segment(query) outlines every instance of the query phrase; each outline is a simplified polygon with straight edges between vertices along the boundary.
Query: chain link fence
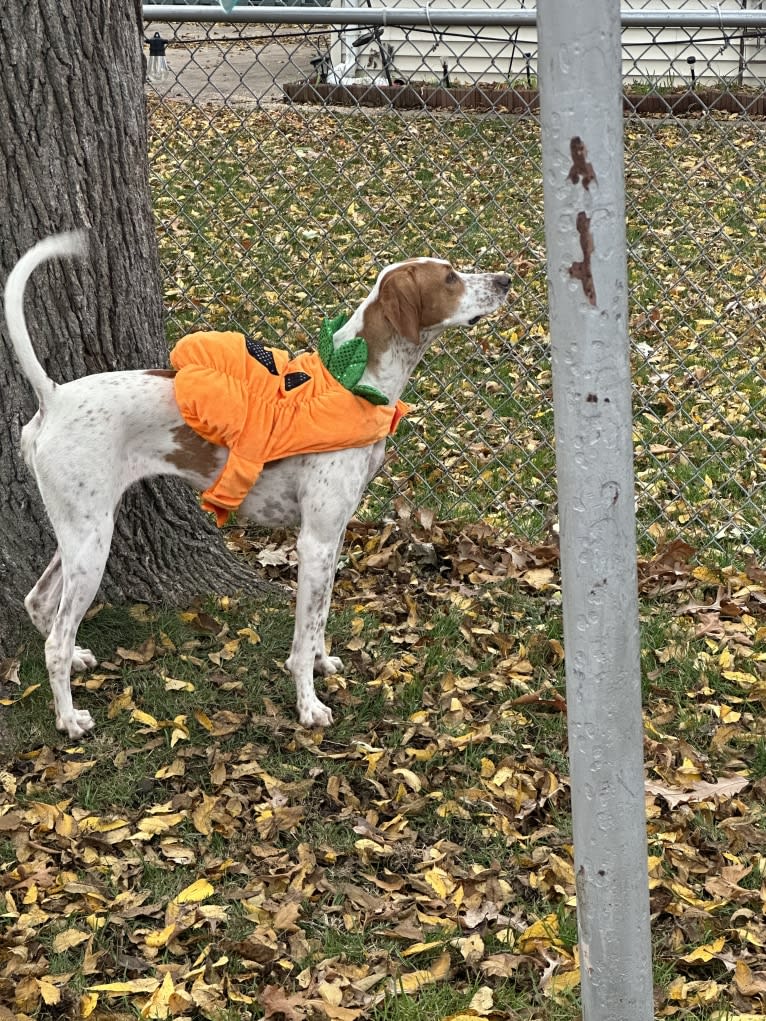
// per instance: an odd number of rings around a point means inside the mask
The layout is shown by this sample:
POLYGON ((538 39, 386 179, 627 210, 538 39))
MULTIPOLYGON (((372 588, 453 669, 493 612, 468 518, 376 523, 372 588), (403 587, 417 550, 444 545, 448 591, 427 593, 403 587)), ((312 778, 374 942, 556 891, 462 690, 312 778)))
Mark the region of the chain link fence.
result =
MULTIPOLYGON (((237 8, 231 17, 209 8, 203 21, 182 21, 177 9, 144 7, 146 38, 155 37, 148 84, 152 173, 171 340, 198 327, 236 328, 293 351, 314 343, 323 316, 353 308, 369 290, 379 269, 390 261, 427 254, 449 258, 460 267, 511 272, 512 296, 504 312, 473 330, 448 333, 420 368, 405 398, 417 407, 400 430, 385 479, 373 486, 365 510, 380 516, 395 493, 438 516, 486 521, 499 530, 537 540, 555 522, 555 473, 547 321, 535 18, 522 8, 403 11, 387 8, 237 8)), ((736 4, 680 4, 677 10, 624 12, 623 57, 630 294, 639 539, 645 548, 676 537, 729 560, 762 556, 766 549, 763 520, 764 328, 766 289, 762 236, 766 208, 763 68, 766 13, 736 4)))

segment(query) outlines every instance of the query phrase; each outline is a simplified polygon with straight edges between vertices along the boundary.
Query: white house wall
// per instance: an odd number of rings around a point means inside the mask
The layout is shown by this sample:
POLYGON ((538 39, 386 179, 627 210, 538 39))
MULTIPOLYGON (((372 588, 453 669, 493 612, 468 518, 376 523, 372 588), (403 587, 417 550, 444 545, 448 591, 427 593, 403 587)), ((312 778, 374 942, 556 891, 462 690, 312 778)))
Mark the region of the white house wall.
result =
MULTIPOLYGON (((385 27, 383 41, 393 47, 396 72, 403 78, 424 81, 441 81, 445 63, 451 83, 508 81, 523 86, 527 79, 527 67, 536 78, 537 40, 536 28, 407 28, 385 27)), ((644 85, 661 85, 691 81, 689 58, 693 55, 696 78, 707 83, 724 80, 731 84, 762 85, 766 70, 766 46, 757 38, 743 40, 736 29, 709 28, 692 30, 669 28, 630 28, 623 31, 623 80, 644 85)), ((355 73, 373 76, 381 74, 378 48, 373 45, 354 51, 349 41, 369 31, 368 27, 333 30, 332 61, 337 67, 356 53, 362 55, 355 73)), ((435 0, 429 5, 420 0, 370 0, 374 8, 419 7, 477 10, 533 9, 535 3, 503 0, 435 0)), ((742 10, 741 0, 723 0, 717 5, 704 0, 622 0, 624 10, 665 9, 670 11, 711 10, 742 10)), ((334 0, 333 6, 361 6, 361 1, 334 0)), ((749 0, 748 9, 760 8, 765 0, 749 0)))

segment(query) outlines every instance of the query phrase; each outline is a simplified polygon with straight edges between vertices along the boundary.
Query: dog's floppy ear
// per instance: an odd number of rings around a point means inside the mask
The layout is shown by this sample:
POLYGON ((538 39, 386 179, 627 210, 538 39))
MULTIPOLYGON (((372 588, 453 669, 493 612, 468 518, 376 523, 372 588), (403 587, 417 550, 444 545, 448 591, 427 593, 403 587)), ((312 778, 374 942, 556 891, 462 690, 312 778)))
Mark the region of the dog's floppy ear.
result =
POLYGON ((420 342, 421 300, 420 289, 412 272, 406 267, 398 267, 386 275, 381 284, 379 298, 380 307, 391 328, 398 334, 415 343, 420 342))

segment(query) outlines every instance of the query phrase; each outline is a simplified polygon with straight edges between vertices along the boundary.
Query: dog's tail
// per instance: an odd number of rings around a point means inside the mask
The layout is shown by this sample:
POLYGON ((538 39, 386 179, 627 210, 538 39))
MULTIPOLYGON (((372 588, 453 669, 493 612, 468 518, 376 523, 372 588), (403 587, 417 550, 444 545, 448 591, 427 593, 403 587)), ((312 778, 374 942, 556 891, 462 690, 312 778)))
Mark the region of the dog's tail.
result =
POLYGON ((28 279, 37 267, 48 259, 83 255, 87 250, 86 231, 73 231, 51 236, 38 243, 21 257, 7 279, 4 294, 4 306, 9 335, 22 370, 33 388, 42 407, 46 398, 50 397, 57 386, 48 376, 36 355, 27 329, 24 311, 24 295, 28 279))

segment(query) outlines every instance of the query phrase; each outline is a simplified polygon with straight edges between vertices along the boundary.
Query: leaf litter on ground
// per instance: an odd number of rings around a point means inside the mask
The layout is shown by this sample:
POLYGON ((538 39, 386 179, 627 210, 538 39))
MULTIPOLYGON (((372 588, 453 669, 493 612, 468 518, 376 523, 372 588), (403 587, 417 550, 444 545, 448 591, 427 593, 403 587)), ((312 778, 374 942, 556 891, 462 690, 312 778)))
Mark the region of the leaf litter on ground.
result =
MULTIPOLYGON (((439 1017, 575 1017, 579 975, 569 803, 557 543, 500 539, 486 526, 441 522, 400 502, 398 515, 382 525, 353 521, 333 599, 333 652, 343 655, 347 669, 326 682, 338 724, 321 734, 304 731, 294 720, 289 680, 278 670, 289 643, 290 607, 227 600, 174 615, 173 630, 152 609, 135 607, 96 672, 76 684, 100 704, 95 739, 70 747, 32 712, 49 713, 47 691, 13 706, 18 748, 0 773, 0 839, 5 850, 0 886, 4 900, 0 1004, 15 1017, 249 1018, 388 1018, 402 997, 439 1017), (284 616, 283 648, 275 650, 268 629, 284 616), (22 736, 30 719, 44 743, 22 736)), ((701 570, 690 546, 676 541, 639 564, 645 642, 647 805, 651 897, 658 983, 657 1016, 730 1009, 753 1016, 763 1009, 766 960, 764 821, 766 790, 763 574, 761 568, 701 570)), ((294 538, 233 528, 228 542, 288 589, 296 583, 294 538)), ((114 628, 106 606, 91 621, 96 635, 101 616, 114 628)))

